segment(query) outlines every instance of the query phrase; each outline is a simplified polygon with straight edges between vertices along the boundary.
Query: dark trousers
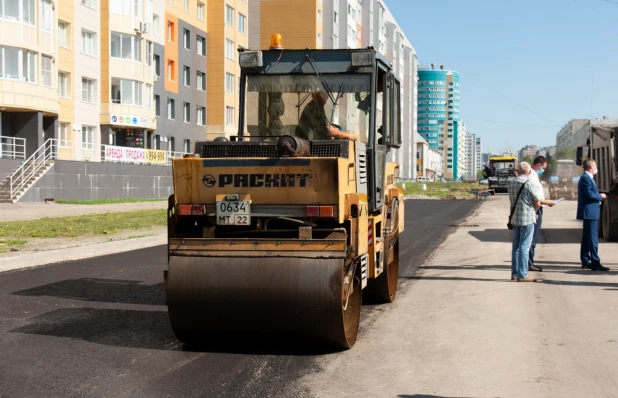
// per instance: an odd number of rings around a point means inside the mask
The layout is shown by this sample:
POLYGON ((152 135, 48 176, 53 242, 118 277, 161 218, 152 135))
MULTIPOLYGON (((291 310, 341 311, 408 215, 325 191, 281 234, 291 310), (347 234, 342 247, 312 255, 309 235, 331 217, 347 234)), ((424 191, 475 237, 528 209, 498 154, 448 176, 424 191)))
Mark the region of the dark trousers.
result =
POLYGON ((580 253, 580 256, 582 264, 588 264, 594 266, 600 265, 600 258, 598 254, 598 220, 583 220, 583 229, 580 253))
POLYGON ((537 212, 538 218, 534 227, 534 230, 532 242, 529 252, 528 266, 534 265, 535 248, 539 237, 542 224, 543 212, 542 206, 537 212))

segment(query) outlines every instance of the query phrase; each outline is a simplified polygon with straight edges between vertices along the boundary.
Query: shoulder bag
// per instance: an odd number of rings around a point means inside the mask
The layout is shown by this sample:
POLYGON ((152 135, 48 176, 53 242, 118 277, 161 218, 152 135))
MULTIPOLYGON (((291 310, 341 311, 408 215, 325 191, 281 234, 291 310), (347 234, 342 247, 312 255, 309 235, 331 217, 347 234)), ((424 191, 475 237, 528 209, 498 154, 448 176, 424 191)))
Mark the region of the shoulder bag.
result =
POLYGON ((511 208, 511 210, 507 225, 507 228, 510 230, 514 229, 513 228, 511 221, 513 214, 517 205, 518 200, 523 189, 528 182, 529 180, 522 184, 522 185, 517 195, 516 200, 511 208))

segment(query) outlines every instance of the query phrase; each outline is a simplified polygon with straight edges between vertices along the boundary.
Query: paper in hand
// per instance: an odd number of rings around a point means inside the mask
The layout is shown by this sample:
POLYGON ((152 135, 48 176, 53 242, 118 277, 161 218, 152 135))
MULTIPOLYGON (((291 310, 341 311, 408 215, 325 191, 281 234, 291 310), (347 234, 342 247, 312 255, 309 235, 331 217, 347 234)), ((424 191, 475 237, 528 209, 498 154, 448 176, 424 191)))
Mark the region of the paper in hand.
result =
POLYGON ((561 198, 560 198, 554 201, 556 203, 558 203, 566 199, 563 197, 561 198))

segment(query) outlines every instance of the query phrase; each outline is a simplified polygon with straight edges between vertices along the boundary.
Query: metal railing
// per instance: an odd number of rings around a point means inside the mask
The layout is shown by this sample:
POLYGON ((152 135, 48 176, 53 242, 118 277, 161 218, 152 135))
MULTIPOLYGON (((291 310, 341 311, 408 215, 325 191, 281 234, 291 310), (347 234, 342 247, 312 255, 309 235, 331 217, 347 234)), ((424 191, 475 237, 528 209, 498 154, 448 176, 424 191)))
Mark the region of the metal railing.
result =
POLYGON ((57 159, 57 150, 58 140, 50 138, 29 157, 22 164, 9 178, 10 198, 12 198, 29 182, 32 177, 44 167, 46 166, 48 161, 57 159))
POLYGON ((26 147, 26 139, 21 138, 4 136, 0 136, 0 158, 25 159, 26 147))

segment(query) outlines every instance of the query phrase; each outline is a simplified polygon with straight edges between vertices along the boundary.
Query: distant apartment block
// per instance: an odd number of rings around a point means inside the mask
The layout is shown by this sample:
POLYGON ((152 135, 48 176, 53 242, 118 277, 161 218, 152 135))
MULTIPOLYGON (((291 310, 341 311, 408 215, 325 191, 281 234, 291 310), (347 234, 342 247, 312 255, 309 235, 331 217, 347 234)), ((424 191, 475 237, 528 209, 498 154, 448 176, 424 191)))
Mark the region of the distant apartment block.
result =
POLYGON ((574 149, 579 146, 585 145, 590 131, 590 127, 603 126, 618 126, 618 119, 611 119, 605 117, 598 119, 574 119, 568 122, 556 135, 556 150, 565 149, 574 149))
POLYGON ((527 157, 534 158, 539 149, 537 145, 529 145, 522 147, 518 152, 518 160, 519 162, 523 161, 527 157))
POLYGON ((466 134, 465 137, 465 175, 476 175, 476 171, 478 170, 478 160, 477 153, 476 136, 473 134, 466 134))
POLYGON ((424 67, 419 70, 418 91, 418 131, 431 147, 441 152, 444 159, 444 177, 457 179, 462 176, 465 171, 465 150, 464 146, 465 128, 459 117, 459 72, 446 70, 441 65, 437 70, 434 64, 430 67, 424 67))
POLYGON ((443 156, 441 152, 433 148, 418 134, 416 141, 416 178, 421 177, 427 177, 434 181, 443 175, 443 156))

